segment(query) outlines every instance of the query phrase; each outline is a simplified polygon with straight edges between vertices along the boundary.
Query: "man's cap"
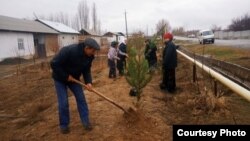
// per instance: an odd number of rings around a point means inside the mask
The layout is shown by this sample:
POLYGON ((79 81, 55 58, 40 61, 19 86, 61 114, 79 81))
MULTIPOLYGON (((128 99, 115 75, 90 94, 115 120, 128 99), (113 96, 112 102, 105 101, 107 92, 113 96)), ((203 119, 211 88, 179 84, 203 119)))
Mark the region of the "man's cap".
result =
POLYGON ((173 39, 173 35, 170 33, 165 33, 164 35, 164 39, 168 39, 172 40, 173 39))
POLYGON ((93 48, 97 50, 100 50, 100 47, 96 41, 97 40, 95 40, 91 38, 86 38, 84 42, 85 45, 93 48))

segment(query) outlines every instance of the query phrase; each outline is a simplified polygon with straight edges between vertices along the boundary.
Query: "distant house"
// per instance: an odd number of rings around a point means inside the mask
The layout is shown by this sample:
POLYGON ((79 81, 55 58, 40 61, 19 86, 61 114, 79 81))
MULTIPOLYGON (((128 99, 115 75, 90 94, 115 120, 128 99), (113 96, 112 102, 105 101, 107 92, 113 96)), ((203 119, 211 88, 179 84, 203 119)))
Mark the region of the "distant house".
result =
POLYGON ((39 58, 46 57, 47 55, 46 50, 48 50, 48 41, 54 39, 48 39, 51 37, 56 36, 60 33, 38 22, 29 20, 20 19, 3 16, 0 15, 0 60, 4 59, 5 58, 16 57, 20 57, 29 58, 34 55, 39 58))
POLYGON ((54 41, 57 38, 59 49, 62 47, 72 44, 78 43, 79 41, 78 37, 80 33, 77 31, 61 23, 49 21, 39 19, 35 20, 54 30, 58 32, 59 32, 58 36, 53 39, 54 41))
POLYGON ((108 32, 104 34, 103 37, 106 37, 109 43, 111 43, 113 41, 118 41, 119 43, 123 41, 125 40, 123 39, 127 38, 124 36, 126 35, 121 32, 108 32))
POLYGON ((86 38, 92 38, 96 40, 99 45, 103 45, 102 36, 97 34, 98 33, 95 33, 86 29, 82 29, 78 32, 80 32, 79 41, 79 42, 83 42, 86 38))

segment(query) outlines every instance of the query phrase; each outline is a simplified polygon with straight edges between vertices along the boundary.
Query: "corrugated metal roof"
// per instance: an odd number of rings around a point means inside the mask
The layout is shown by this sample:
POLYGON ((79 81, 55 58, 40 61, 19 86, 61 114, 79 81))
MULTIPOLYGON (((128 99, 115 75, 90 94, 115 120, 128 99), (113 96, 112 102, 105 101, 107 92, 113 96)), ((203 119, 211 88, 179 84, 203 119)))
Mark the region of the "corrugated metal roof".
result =
POLYGON ((72 28, 65 25, 61 23, 44 20, 38 19, 36 20, 50 27, 59 32, 63 33, 78 34, 79 34, 79 32, 73 29, 72 28))
POLYGON ((0 30, 13 31, 25 32, 38 33, 45 33, 58 34, 58 32, 36 21, 20 19, 16 18, 9 17, 0 15, 0 30))

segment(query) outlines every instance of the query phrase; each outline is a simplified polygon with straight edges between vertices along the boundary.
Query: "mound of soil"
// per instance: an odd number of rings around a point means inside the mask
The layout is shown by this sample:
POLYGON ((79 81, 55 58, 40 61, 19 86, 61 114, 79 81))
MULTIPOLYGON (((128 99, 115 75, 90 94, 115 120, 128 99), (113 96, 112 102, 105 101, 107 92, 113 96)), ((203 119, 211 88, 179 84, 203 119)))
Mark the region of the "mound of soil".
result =
POLYGON ((13 65, 22 63, 27 62, 28 62, 28 60, 23 58, 16 57, 14 58, 7 58, 1 61, 0 60, 0 65, 13 65))

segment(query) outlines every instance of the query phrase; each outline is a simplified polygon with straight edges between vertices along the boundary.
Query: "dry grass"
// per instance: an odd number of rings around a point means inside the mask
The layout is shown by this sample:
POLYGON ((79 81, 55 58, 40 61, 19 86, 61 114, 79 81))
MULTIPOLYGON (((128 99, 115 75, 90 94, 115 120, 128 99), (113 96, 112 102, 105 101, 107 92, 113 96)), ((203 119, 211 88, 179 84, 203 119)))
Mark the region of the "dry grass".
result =
POLYGON ((204 52, 204 54, 223 61, 227 61, 233 63, 249 68, 250 68, 250 56, 249 58, 250 53, 250 49, 243 48, 239 48, 224 46, 219 46, 212 44, 201 45, 199 44, 195 44, 185 41, 176 41, 176 43, 181 45, 189 50, 198 54, 203 54, 203 50, 204 52))

